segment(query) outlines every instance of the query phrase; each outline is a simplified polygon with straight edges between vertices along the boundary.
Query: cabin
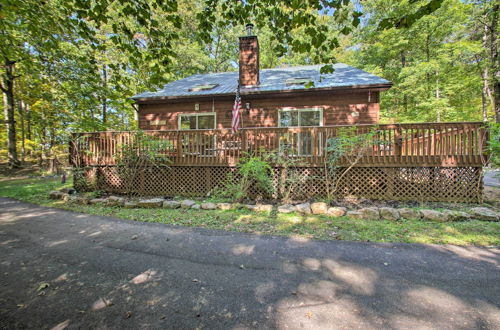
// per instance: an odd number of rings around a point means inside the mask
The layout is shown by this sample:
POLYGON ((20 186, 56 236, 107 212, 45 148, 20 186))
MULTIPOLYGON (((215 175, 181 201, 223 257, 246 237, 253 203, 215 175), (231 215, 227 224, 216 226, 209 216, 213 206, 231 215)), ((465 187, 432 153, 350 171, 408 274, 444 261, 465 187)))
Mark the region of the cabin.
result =
MULTIPOLYGON (((487 159, 488 128, 483 122, 437 123, 410 123, 380 124, 380 94, 392 87, 391 82, 372 74, 342 63, 335 63, 333 73, 321 74, 321 65, 314 65, 260 69, 258 37, 252 34, 250 25, 247 34, 239 38, 239 71, 218 73, 198 74, 169 83, 159 90, 133 96, 138 114, 138 129, 166 143, 160 154, 168 159, 168 166, 143 169, 137 177, 126 177, 116 158, 124 146, 133 144, 135 131, 74 133, 70 146, 70 162, 78 169, 74 187, 80 190, 99 190, 114 193, 130 193, 147 196, 205 196, 230 178, 237 181, 237 165, 247 155, 285 154, 295 160, 293 169, 301 181, 293 193, 295 199, 322 198, 332 190, 332 182, 326 179, 329 160, 326 147, 346 126, 358 135, 370 133, 373 140, 370 145, 354 163, 346 157, 340 159, 338 166, 342 174, 336 185, 335 195, 394 200, 466 202, 482 202, 482 169, 487 159), (239 128, 232 127, 233 109, 238 94, 241 98, 239 128)), ((272 163, 275 183, 290 170, 272 163)))
POLYGON ((242 104, 241 119, 241 128, 284 127, 300 127, 367 124, 378 124, 380 116, 380 99, 379 94, 392 86, 391 82, 372 74, 345 64, 339 63, 334 64, 334 73, 320 74, 321 65, 294 66, 260 70, 259 64, 259 48, 258 37, 253 35, 239 37, 240 56, 239 61, 239 71, 218 73, 198 74, 166 84, 163 88, 157 91, 138 94, 133 97, 138 106, 139 128, 145 130, 182 130, 231 129, 232 109, 239 84, 242 104))

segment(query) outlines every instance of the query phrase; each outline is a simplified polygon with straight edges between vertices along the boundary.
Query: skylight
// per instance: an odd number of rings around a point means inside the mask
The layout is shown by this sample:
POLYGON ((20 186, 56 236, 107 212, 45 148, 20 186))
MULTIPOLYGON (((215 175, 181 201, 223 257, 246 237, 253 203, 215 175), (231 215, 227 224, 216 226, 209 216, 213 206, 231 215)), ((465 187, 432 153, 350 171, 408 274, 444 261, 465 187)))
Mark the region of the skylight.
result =
POLYGON ((189 89, 190 93, 191 92, 201 91, 210 90, 220 85, 218 84, 203 84, 201 85, 196 85, 190 88, 189 89))
POLYGON ((312 81, 312 79, 307 77, 297 77, 293 78, 290 78, 286 80, 286 85, 290 86, 291 85, 304 85, 312 81))

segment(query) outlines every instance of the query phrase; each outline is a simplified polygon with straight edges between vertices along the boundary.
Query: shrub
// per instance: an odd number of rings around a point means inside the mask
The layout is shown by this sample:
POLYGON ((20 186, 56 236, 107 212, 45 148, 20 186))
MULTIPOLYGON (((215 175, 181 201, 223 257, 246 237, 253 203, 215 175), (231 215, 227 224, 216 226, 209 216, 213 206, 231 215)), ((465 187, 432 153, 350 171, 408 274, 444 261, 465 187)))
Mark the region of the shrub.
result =
POLYGON ((273 178, 273 169, 265 159, 265 157, 253 156, 248 156, 241 159, 238 165, 236 175, 229 175, 223 187, 215 189, 212 194, 218 197, 232 198, 237 201, 241 201, 250 198, 252 188, 259 190, 267 196, 272 195, 273 191, 272 176, 273 178))
POLYGON ((171 162, 168 153, 172 146, 170 141, 161 139, 157 137, 145 134, 143 131, 136 131, 132 136, 129 143, 122 145, 120 150, 115 156, 116 163, 118 167, 119 173, 122 180, 125 192, 129 194, 133 192, 135 183, 140 174, 153 168, 157 169, 162 168, 168 169, 171 162))

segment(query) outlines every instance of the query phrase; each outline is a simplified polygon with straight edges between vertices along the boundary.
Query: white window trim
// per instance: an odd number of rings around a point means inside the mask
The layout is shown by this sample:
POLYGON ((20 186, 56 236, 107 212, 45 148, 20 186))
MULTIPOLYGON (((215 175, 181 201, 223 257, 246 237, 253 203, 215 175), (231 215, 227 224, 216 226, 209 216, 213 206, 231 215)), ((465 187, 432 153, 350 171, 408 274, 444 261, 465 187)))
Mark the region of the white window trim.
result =
POLYGON ((299 121, 298 126, 282 126, 281 123, 281 117, 283 112, 288 112, 295 111, 302 112, 307 111, 309 112, 314 111, 318 111, 320 114, 320 121, 319 126, 324 126, 323 123, 323 108, 321 107, 316 107, 308 108, 306 107, 302 108, 298 108, 287 107, 279 109, 278 114, 278 127, 315 127, 313 126, 301 126, 300 120, 301 116, 299 114, 299 121))
MULTIPOLYGON (((301 116, 299 114, 299 121, 298 126, 282 126, 281 123, 281 116, 283 112, 287 112, 296 111, 300 112, 305 111, 319 111, 320 115, 319 126, 324 126, 323 123, 323 108, 321 107, 316 107, 306 108, 308 107, 300 108, 287 107, 279 109, 278 114, 278 127, 316 127, 314 126, 301 126, 300 120, 301 116)), ((307 154, 303 154, 301 149, 301 144, 299 143, 297 147, 297 152, 298 152, 296 156, 310 156, 307 154)), ((319 143, 319 155, 323 154, 321 153, 322 148, 321 138, 320 136, 319 143)), ((300 134, 302 133, 297 133, 298 137, 298 141, 300 141, 300 134)), ((280 145, 281 143, 281 138, 280 140, 280 145)))
MULTIPOLYGON (((196 117, 201 116, 213 115, 214 117, 214 127, 211 129, 216 129, 217 125, 217 117, 216 112, 204 112, 200 113, 196 112, 198 113, 183 113, 178 115, 178 128, 179 130, 183 130, 181 127, 181 120, 183 116, 189 117, 196 116, 196 117)), ((183 129, 187 131, 198 130, 204 130, 206 129, 201 129, 195 128, 197 129, 183 129)), ((197 126, 198 124, 198 118, 197 120, 197 126)))

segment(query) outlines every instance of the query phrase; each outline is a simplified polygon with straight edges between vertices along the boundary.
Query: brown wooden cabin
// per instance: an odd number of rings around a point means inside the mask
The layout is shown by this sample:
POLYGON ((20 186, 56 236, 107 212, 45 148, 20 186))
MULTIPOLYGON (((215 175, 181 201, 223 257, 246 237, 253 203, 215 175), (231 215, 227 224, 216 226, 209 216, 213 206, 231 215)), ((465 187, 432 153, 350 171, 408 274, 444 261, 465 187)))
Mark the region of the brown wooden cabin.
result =
MULTIPOLYGON (((359 69, 340 63, 334 65, 335 72, 327 74, 320 74, 321 65, 313 65, 259 70, 259 41, 255 35, 240 37, 240 61, 239 72, 197 74, 168 84, 158 91, 142 93, 133 97, 138 107, 139 128, 167 142, 169 146, 164 152, 171 160, 169 170, 152 170, 142 173, 135 186, 135 193, 145 195, 176 194, 204 196, 227 178, 243 155, 273 152, 288 146, 292 156, 302 162, 296 167, 304 181, 296 193, 298 199, 325 195, 329 184, 324 180, 325 154, 324 149, 331 137, 335 137, 341 125, 354 126, 359 134, 376 129, 375 144, 339 184, 338 194, 386 199, 444 201, 482 201, 481 168, 485 162, 485 147, 488 131, 483 123, 424 123, 379 125, 380 93, 391 87, 391 82, 359 69), (239 82, 242 104, 241 129, 236 134, 231 131, 232 110, 239 82)), ((95 189, 120 193, 124 191, 124 180, 116 163, 115 155, 134 138, 134 132, 75 133, 76 142, 71 145, 72 162, 85 168, 85 177, 93 179, 95 189)), ((350 166, 342 161, 341 166, 350 166)))
POLYGON ((225 129, 231 128, 232 110, 239 81, 241 88, 242 111, 241 123, 243 128, 274 127, 300 127, 365 124, 375 124, 379 122, 380 101, 379 93, 390 88, 391 82, 356 68, 340 63, 334 65, 335 71, 330 74, 320 74, 321 65, 287 67, 259 70, 259 46, 257 36, 249 35, 240 38, 240 70, 233 72, 198 74, 167 84, 159 91, 139 94, 133 97, 138 105, 139 128, 145 130, 180 130, 225 129))

